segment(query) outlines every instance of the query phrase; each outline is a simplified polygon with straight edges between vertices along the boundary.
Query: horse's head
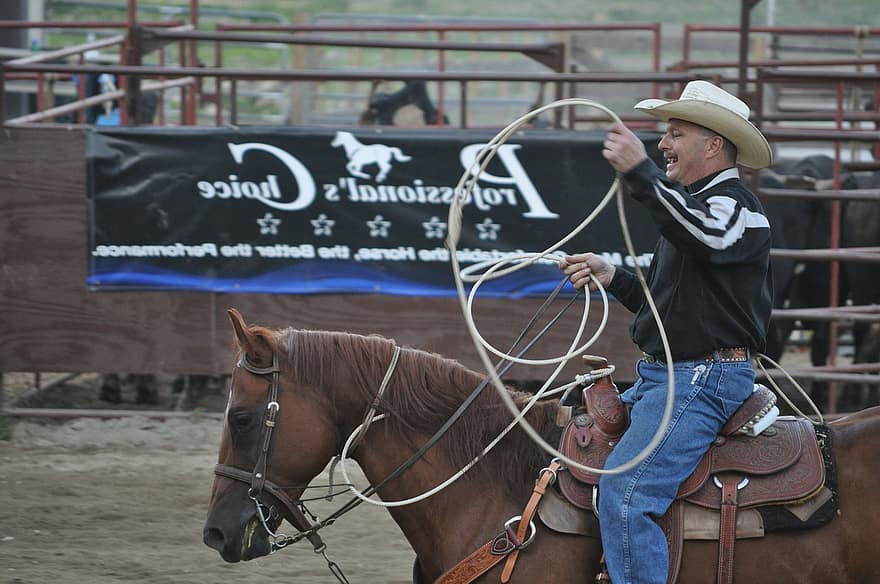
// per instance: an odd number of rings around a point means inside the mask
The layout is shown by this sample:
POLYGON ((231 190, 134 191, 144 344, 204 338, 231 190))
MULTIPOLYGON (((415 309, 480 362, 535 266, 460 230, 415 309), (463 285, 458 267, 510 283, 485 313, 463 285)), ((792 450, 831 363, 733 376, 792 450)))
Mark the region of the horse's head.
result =
POLYGON ((337 131, 331 143, 331 147, 336 147, 343 146, 345 143, 346 134, 350 135, 349 133, 341 131, 337 131))
POLYGON ((216 474, 203 535, 205 544, 217 550, 228 563, 251 559, 270 553, 272 545, 269 532, 275 532, 284 517, 302 531, 307 527, 296 503, 310 480, 322 471, 337 449, 337 432, 328 414, 329 406, 316 388, 299 387, 289 375, 280 371, 279 352, 284 350, 276 332, 260 327, 248 327, 239 313, 231 308, 229 314, 238 344, 238 361, 232 375, 216 474), (280 456, 282 446, 296 449, 297 456, 280 456))

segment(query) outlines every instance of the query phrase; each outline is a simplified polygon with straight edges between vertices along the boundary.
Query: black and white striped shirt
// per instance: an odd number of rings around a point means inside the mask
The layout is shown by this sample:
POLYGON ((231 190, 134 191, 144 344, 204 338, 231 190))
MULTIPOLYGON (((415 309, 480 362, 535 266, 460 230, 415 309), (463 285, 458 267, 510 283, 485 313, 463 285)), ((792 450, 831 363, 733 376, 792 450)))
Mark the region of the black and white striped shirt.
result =
MULTIPOLYGON (((682 360, 725 347, 746 347, 754 351, 763 351, 772 307, 772 281, 769 267, 770 227, 759 200, 740 180, 738 169, 730 168, 709 176, 684 188, 668 179, 653 161, 646 159, 624 176, 625 191, 648 209, 661 234, 646 277, 669 340, 674 359, 682 360)), ((618 268, 609 289, 635 316, 631 328, 631 336, 643 352, 663 356, 663 347, 658 329, 639 283, 632 272, 618 268)))

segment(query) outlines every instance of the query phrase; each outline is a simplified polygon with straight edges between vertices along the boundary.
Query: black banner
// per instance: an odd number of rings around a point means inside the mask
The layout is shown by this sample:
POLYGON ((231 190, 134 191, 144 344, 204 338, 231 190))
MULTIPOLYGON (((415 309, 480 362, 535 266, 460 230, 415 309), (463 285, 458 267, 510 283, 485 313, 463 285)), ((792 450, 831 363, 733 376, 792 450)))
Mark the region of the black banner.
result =
MULTIPOLYGON (((325 128, 243 129, 207 128, 202 129, 135 128, 96 130, 89 136, 90 255, 88 285, 93 289, 176 289, 272 293, 373 293, 446 296, 455 293, 446 245, 447 217, 455 185, 494 132, 475 130, 375 130, 337 131, 325 128)), ((541 251, 573 229, 596 207, 613 180, 614 172, 600 154, 604 133, 561 130, 524 130, 500 147, 466 203, 457 254, 462 266, 509 254, 541 251)), ((596 251, 619 265, 627 262, 615 204, 611 204, 582 234, 565 246, 564 252, 596 251)), ((547 292, 560 280, 559 271, 549 261, 482 286, 485 295, 510 296, 547 292)), ((641 265, 647 265, 657 229, 640 206, 628 200, 627 215, 641 265)), ((658 136, 645 136, 653 154, 658 136)))

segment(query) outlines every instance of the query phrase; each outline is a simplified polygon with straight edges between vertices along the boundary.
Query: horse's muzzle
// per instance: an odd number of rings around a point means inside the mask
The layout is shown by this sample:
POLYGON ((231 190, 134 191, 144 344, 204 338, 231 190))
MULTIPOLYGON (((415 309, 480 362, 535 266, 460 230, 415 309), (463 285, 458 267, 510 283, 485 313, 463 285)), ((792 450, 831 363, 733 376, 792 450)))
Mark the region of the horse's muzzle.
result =
POLYGON ((234 563, 268 555, 271 550, 268 534, 255 516, 243 526, 233 529, 228 526, 223 526, 207 520, 203 530, 203 542, 209 547, 216 550, 226 562, 234 563))

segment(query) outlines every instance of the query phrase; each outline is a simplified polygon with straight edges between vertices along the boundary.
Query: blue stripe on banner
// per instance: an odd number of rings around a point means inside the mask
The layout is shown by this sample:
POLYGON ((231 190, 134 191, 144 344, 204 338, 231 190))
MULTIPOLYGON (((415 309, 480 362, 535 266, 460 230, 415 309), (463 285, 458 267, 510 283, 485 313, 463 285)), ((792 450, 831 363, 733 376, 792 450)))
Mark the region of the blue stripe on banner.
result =
MULTIPOLYGON (((374 269, 344 265, 335 270, 319 264, 301 264, 246 279, 207 277, 160 269, 147 265, 129 263, 118 269, 108 268, 107 272, 90 275, 86 283, 92 290, 137 289, 167 290, 184 289, 222 293, 278 293, 301 294, 342 293, 364 294, 369 293, 440 297, 452 297, 456 295, 452 286, 419 283, 374 269)), ((555 288, 562 276, 555 270, 537 266, 529 275, 529 269, 480 285, 480 297, 519 297, 548 294, 555 288), (551 279, 534 276, 536 272, 550 273, 551 279)))

